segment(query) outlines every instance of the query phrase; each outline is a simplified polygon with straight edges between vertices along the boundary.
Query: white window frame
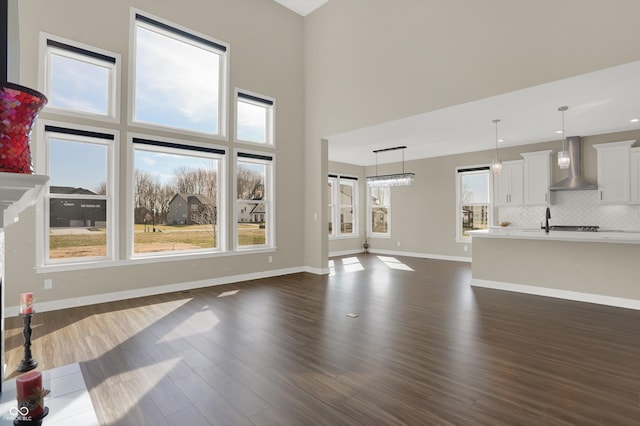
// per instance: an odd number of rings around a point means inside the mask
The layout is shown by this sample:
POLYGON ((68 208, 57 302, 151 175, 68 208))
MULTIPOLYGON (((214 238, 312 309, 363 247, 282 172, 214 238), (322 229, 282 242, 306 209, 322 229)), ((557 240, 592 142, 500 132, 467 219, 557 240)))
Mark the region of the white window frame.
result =
POLYGON ((72 40, 47 33, 41 31, 39 41, 40 59, 41 63, 39 67, 38 78, 40 91, 49 97, 51 82, 51 53, 109 69, 108 110, 106 115, 55 107, 49 104, 45 105, 43 112, 50 112, 70 117, 85 118, 115 123, 120 122, 121 64, 121 54, 102 49, 72 40), (69 46, 67 49, 48 45, 47 40, 69 46), (99 56, 109 57, 115 59, 115 63, 111 63, 106 60, 98 59, 99 56))
POLYGON ((233 159, 233 195, 232 200, 233 204, 233 243, 234 251, 241 252, 272 250, 276 248, 276 227, 275 223, 276 217, 276 189, 275 180, 276 158, 274 153, 248 150, 244 149, 235 149, 233 159), (239 213, 237 193, 237 168, 239 161, 244 162, 267 165, 266 169, 265 184, 265 197, 261 202, 265 204, 266 210, 266 235, 265 244, 240 246, 238 242, 238 223, 239 213), (271 160, 267 160, 239 157, 240 153, 251 155, 266 157, 271 157, 271 160))
POLYGON ((176 146, 174 147, 146 146, 144 150, 154 152, 181 155, 185 155, 185 149, 192 156, 199 156, 205 158, 219 158, 217 211, 218 215, 217 234, 217 247, 210 249, 188 250, 173 252, 134 253, 134 189, 132 184, 127 185, 126 204, 126 228, 127 232, 126 247, 127 260, 136 261, 141 259, 163 261, 171 259, 198 258, 215 256, 227 252, 227 202, 228 204, 226 178, 227 174, 228 148, 221 146, 206 144, 180 139, 161 137, 131 132, 127 136, 127 182, 133 183, 135 164, 135 147, 134 139, 146 139, 176 146), (216 154, 199 151, 199 148, 205 150, 217 150, 224 151, 224 154, 216 154))
POLYGON ((229 63, 230 45, 222 41, 154 15, 132 7, 130 13, 129 81, 128 105, 129 111, 127 119, 129 125, 144 129, 162 129, 163 131, 185 135, 203 136, 214 139, 228 141, 228 128, 229 70, 229 63), (137 27, 139 23, 144 27, 181 41, 210 51, 220 55, 218 114, 218 133, 214 134, 190 129, 177 128, 172 126, 135 120, 136 72, 136 65, 137 27), (158 26, 137 20, 135 15, 140 15, 157 22, 161 25, 169 27, 175 31, 169 31, 158 26), (223 46, 226 50, 222 51, 206 44, 195 41, 188 36, 205 40, 211 43, 223 46), (179 35, 175 32, 183 32, 187 37, 179 35))
POLYGON ((329 235, 329 239, 342 239, 359 238, 358 214, 359 210, 359 181, 357 177, 345 175, 330 175, 328 180, 333 182, 332 189, 332 194, 333 204, 329 204, 328 207, 333 207, 333 213, 332 222, 333 226, 332 231, 329 235), (342 208, 353 208, 353 228, 351 233, 342 233, 341 229, 340 216, 342 208), (340 204, 340 184, 347 184, 352 186, 353 190, 352 205, 340 204))
POLYGON ((48 175, 50 150, 49 149, 49 136, 58 135, 58 139, 68 140, 76 142, 100 144, 107 146, 107 196, 105 197, 107 205, 107 255, 103 257, 97 257, 54 259, 49 259, 49 215, 50 209, 49 182, 46 186, 45 196, 41 198, 38 208, 38 218, 36 222, 36 271, 63 271, 113 265, 118 260, 119 246, 118 232, 119 226, 119 198, 118 194, 119 182, 119 163, 119 143, 120 135, 118 130, 97 127, 72 124, 64 122, 38 119, 36 129, 36 143, 35 170, 37 174, 48 175), (50 126, 76 130, 80 132, 95 132, 113 136, 113 140, 93 138, 87 136, 66 134, 46 131, 45 128, 50 126))
POLYGON ((236 87, 234 91, 234 110, 235 116, 234 137, 235 142, 239 142, 245 144, 251 144, 263 147, 268 147, 275 148, 275 127, 276 99, 262 94, 242 89, 236 87), (238 102, 242 102, 255 105, 266 108, 266 121, 265 125, 266 135, 266 141, 264 142, 249 141, 238 138, 238 102), (245 94, 245 98, 241 96, 245 94))
POLYGON ((489 187, 488 190, 488 227, 493 221, 493 174, 491 173, 490 166, 485 164, 486 165, 480 165, 455 168, 456 190, 456 242, 467 244, 472 243, 472 238, 463 236, 461 224, 462 222, 462 205, 461 200, 462 190, 461 186, 462 176, 472 174, 488 173, 489 177, 488 182, 489 187))
POLYGON ((387 233, 373 232, 372 227, 372 222, 371 218, 373 206, 371 200, 371 187, 367 186, 367 234, 368 238, 391 238, 391 217, 392 213, 391 202, 391 187, 382 187, 388 189, 388 204, 381 206, 375 206, 378 207, 387 207, 387 233))

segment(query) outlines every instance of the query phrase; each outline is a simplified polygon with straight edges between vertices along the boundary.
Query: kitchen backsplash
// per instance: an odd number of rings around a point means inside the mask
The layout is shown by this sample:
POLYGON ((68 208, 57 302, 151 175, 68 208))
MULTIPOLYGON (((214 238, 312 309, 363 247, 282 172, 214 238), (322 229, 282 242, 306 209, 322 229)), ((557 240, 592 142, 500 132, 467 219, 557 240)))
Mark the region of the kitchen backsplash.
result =
MULTIPOLYGON (((628 230, 640 231, 640 205, 599 205, 598 200, 598 191, 560 191, 551 193, 551 216, 550 225, 596 225, 603 229, 628 230)), ((539 228, 544 222, 546 206, 536 206, 532 207, 498 207, 498 219, 496 223, 507 221, 511 223, 511 227, 539 228)))

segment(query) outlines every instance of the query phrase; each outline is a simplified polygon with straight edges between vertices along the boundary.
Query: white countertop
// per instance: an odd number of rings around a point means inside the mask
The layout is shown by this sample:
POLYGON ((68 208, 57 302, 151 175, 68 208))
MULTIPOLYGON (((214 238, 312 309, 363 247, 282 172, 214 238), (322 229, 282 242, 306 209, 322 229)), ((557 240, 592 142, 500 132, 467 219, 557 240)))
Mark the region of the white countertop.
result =
POLYGON ((640 244, 640 231, 612 231, 590 232, 562 231, 555 231, 551 230, 547 235, 543 229, 517 228, 511 228, 507 227, 493 228, 486 230, 469 231, 469 234, 474 238, 495 238, 518 239, 544 240, 553 241, 586 242, 617 243, 636 244, 640 244))

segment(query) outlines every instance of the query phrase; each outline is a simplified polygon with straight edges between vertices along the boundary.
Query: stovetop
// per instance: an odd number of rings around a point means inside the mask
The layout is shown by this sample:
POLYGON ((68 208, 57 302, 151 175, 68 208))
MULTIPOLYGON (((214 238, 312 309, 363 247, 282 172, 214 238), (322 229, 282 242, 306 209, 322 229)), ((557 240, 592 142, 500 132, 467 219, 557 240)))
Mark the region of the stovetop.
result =
POLYGON ((599 226, 579 225, 553 225, 549 227, 550 230, 563 231, 567 231, 588 232, 596 232, 599 230, 599 226))

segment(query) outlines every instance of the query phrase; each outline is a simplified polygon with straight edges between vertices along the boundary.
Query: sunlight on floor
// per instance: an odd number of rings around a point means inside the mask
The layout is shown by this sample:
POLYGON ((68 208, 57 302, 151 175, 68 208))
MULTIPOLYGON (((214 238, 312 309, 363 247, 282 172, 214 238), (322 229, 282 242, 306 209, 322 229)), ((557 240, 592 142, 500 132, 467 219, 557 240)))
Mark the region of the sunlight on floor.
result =
MULTIPOLYGON (((51 391, 44 399, 45 406, 49 408, 49 413, 42 424, 53 426, 70 425, 95 426, 99 424, 85 383, 80 368, 79 364, 75 363, 49 370, 42 371, 43 387, 51 391)), ((3 390, 0 396, 0 426, 13 425, 13 421, 16 417, 16 380, 8 380, 3 383, 3 390)))
POLYGON ((344 273, 363 271, 364 268, 357 257, 350 257, 348 258, 339 259, 335 260, 331 259, 328 261, 329 271, 329 276, 334 276, 336 273, 336 265, 342 264, 344 273))
POLYGON ((380 260, 387 266, 392 269, 410 271, 414 271, 414 269, 403 263, 394 257, 382 256, 377 256, 379 260, 380 260))
POLYGON ((218 298, 230 296, 237 294, 240 291, 238 290, 230 290, 232 291, 228 291, 224 292, 217 296, 218 298))
POLYGON ((348 273, 353 272, 361 271, 365 269, 364 268, 357 257, 351 257, 347 258, 341 259, 344 266, 344 272, 348 273))
MULTIPOLYGON (((127 398, 120 397, 116 400, 125 402, 117 407, 118 411, 117 415, 122 423, 117 424, 132 424, 127 422, 127 415, 140 401, 146 395, 150 395, 153 400, 158 396, 154 390, 159 389, 158 384, 171 373, 182 360, 176 357, 134 369, 131 371, 141 371, 144 373, 138 374, 131 374, 130 370, 125 370, 120 374, 109 377, 108 379, 97 384, 96 388, 105 387, 97 393, 102 394, 118 393, 127 395, 127 398), (132 381, 130 377, 145 377, 147 380, 140 380, 132 381)), ((109 413, 114 415, 117 413, 109 413)))
POLYGON ((202 310, 202 311, 195 313, 181 323, 179 327, 175 327, 167 331, 158 341, 162 343, 193 336, 197 336, 203 333, 211 332, 220 321, 219 317, 211 310, 202 310))

